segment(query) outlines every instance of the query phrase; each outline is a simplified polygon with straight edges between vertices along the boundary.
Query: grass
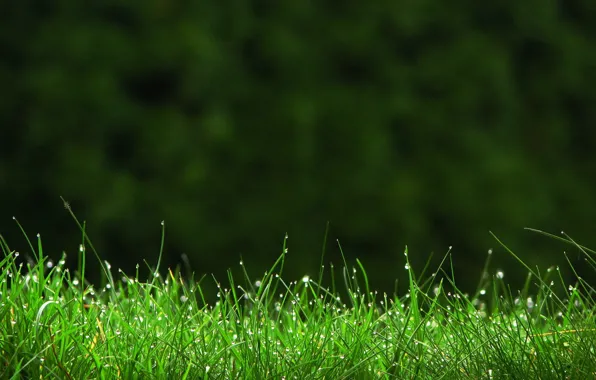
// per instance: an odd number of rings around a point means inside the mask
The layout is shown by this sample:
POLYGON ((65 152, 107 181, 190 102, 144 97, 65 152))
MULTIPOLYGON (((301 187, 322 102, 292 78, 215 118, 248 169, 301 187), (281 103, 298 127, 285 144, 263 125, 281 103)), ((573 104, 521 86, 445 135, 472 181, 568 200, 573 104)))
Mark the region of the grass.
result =
MULTIPOLYGON (((65 266, 65 257, 55 263, 45 256, 40 238, 30 249, 37 255, 33 263, 19 264, 18 255, 2 240, 3 258, 0 262, 0 378, 71 379, 269 379, 596 379, 596 331, 594 323, 594 289, 580 277, 572 284, 566 284, 557 267, 542 274, 526 266, 528 277, 523 289, 514 292, 504 283, 501 275, 482 276, 476 294, 468 295, 460 292, 446 269, 451 255, 446 255, 440 267, 424 281, 418 278, 407 260, 408 292, 401 298, 369 290, 367 273, 359 261, 353 269, 346 265, 338 274, 331 268, 331 288, 323 287, 323 266, 318 279, 304 278, 291 282, 282 280, 286 251, 258 281, 250 279, 242 262, 244 277, 239 283, 230 274, 224 282, 204 277, 198 281, 182 278, 178 271, 167 270, 160 274, 155 267, 154 277, 146 281, 113 270, 107 262, 101 262, 106 282, 97 289, 85 280, 85 251, 90 250, 99 258, 83 232, 78 271, 71 273, 65 266), (216 304, 207 303, 201 284, 205 281, 215 281, 218 291, 216 304), (341 298, 335 290, 336 282, 345 286, 347 297, 341 298), (566 290, 558 295, 556 284, 566 290)), ((594 253, 565 236, 557 237, 581 249, 588 264, 595 268, 594 253)))

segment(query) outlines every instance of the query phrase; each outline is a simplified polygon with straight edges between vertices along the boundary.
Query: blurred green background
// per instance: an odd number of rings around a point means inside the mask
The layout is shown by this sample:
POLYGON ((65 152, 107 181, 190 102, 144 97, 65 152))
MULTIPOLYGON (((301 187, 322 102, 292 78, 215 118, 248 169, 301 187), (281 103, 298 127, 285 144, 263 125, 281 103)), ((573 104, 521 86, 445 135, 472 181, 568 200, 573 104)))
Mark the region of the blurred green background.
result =
POLYGON ((2 128, 0 159, 1 232, 13 249, 28 253, 27 244, 11 217, 17 217, 31 237, 40 232, 48 254, 58 259, 63 249, 75 263, 80 234, 58 197, 65 196, 77 216, 88 223, 88 233, 102 257, 133 275, 136 262, 157 263, 162 220, 166 220, 165 266, 175 266, 186 253, 196 274, 213 273, 220 279, 242 258, 255 279, 281 254, 284 234, 289 233, 287 279, 317 274, 327 222, 330 226, 325 260, 341 267, 338 239, 350 264, 360 257, 375 288, 391 292, 396 278, 405 279, 403 250, 406 244, 417 272, 433 252, 435 264, 452 245, 453 262, 460 285, 471 290, 476 285, 489 247, 494 249, 493 270, 503 269, 511 284, 525 280, 525 271, 489 236, 491 230, 531 265, 564 264, 563 250, 582 263, 575 249, 522 229, 527 226, 557 233, 563 230, 588 247, 596 247, 596 186, 596 10, 593 1, 512 1, 495 3, 422 1, 228 1, 59 1, 8 1, 0 13, 0 121, 2 128))

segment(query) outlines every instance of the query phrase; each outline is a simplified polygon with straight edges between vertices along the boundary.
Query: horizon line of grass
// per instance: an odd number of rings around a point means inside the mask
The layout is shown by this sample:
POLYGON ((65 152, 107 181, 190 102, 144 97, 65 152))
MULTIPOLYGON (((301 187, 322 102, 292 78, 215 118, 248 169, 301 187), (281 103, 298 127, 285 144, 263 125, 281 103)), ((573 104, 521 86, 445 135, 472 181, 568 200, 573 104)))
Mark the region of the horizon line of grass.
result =
MULTIPOLYGON (((28 240, 36 262, 17 265, 18 253, 11 250, 0 234, 0 247, 4 255, 0 263, 0 378, 76 379, 81 378, 167 378, 198 379, 202 378, 367 379, 425 379, 532 378, 583 379, 596 377, 596 329, 594 323, 594 288, 576 273, 567 255, 567 261, 577 277, 574 284, 566 284, 557 266, 542 273, 529 267, 494 235, 495 239, 529 272, 523 289, 513 292, 498 273, 488 278, 482 276, 475 294, 469 295, 460 291, 446 265, 453 267, 449 250, 435 271, 425 280, 414 273, 405 250, 408 292, 403 298, 369 289, 369 275, 359 259, 351 269, 345 259, 341 274, 347 295, 345 300, 338 295, 333 267, 331 288, 322 286, 324 250, 318 280, 306 277, 287 283, 282 277, 286 253, 286 237, 279 257, 259 280, 251 280, 241 260, 244 277, 239 283, 228 270, 227 285, 212 277, 218 291, 214 305, 206 301, 201 284, 207 278, 183 280, 179 269, 159 273, 166 227, 163 221, 160 257, 150 279, 144 283, 118 270, 117 281, 109 263, 102 261, 71 209, 67 207, 82 232, 78 268, 73 275, 65 266, 65 257, 55 263, 45 255, 39 234, 35 245, 28 240), (99 290, 85 281, 86 251, 92 249, 107 281, 99 290), (566 290, 564 298, 555 292, 556 284, 566 290)), ((573 245, 583 253, 589 266, 596 270, 595 252, 580 245, 565 234, 561 237, 533 230, 573 245)))

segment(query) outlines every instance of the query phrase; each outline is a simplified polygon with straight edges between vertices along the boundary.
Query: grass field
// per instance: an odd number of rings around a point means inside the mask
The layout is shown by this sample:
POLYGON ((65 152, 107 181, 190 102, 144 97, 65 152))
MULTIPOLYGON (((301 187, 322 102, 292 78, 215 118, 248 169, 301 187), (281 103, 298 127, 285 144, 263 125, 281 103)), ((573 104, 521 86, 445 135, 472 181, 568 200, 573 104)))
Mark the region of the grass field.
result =
MULTIPOLYGON (((3 239, 0 279, 0 378, 57 379, 424 379, 596 379, 596 326, 594 322, 594 290, 581 278, 566 284, 557 267, 541 273, 526 266, 516 254, 509 251, 528 271, 526 285, 520 290, 509 289, 500 271, 488 276, 477 275, 481 279, 476 294, 464 294, 458 290, 450 273, 450 254, 446 255, 442 265, 425 279, 419 279, 408 262, 402 273, 407 277, 409 291, 404 297, 377 293, 367 285, 370 276, 359 262, 332 273, 330 288, 323 287, 323 266, 317 279, 306 277, 290 282, 283 279, 285 252, 260 279, 228 277, 225 281, 207 277, 197 281, 182 278, 178 271, 156 266, 154 276, 146 281, 115 270, 101 259, 83 234, 77 272, 65 269, 65 259, 54 262, 44 255, 41 240, 30 242, 36 260, 25 265, 3 239), (105 280, 101 287, 94 287, 85 280, 86 251, 101 262, 105 280), (206 281, 215 281, 219 290, 216 303, 207 303, 201 285, 206 281), (346 297, 339 297, 336 286, 345 288, 346 297)), ((595 268, 595 252, 578 245, 566 236, 552 236, 582 249, 587 264, 595 268)))

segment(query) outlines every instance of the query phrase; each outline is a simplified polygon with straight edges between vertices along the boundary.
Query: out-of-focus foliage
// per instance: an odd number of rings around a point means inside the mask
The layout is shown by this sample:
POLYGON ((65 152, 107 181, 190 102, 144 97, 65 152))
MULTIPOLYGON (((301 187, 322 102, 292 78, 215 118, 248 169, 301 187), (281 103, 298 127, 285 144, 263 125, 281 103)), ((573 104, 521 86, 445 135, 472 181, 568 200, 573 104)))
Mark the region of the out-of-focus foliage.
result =
MULTIPOLYGON (((316 273, 327 220, 331 223, 328 258, 339 265, 335 241, 338 237, 347 255, 361 257, 379 287, 389 288, 394 278, 402 275, 402 251, 407 243, 416 263, 422 265, 432 250, 440 256, 453 244, 454 264, 464 273, 462 283, 475 284, 488 247, 497 247, 487 231, 492 230, 531 263, 547 264, 563 251, 557 245, 522 230, 526 226, 555 231, 563 229, 589 245, 595 226, 596 160, 592 157, 596 138, 596 25, 592 1, 532 1, 500 3, 415 1, 335 2, 293 1, 279 2, 247 1, 147 2, 86 1, 7 2, 0 14, 0 87, 2 232, 15 247, 22 241, 9 216, 16 215, 28 230, 39 231, 49 247, 76 252, 77 233, 66 212, 60 212, 60 194, 68 200, 79 217, 88 221, 88 232, 103 257, 121 266, 144 259, 155 264, 158 251, 161 219, 168 223, 166 252, 174 264, 184 251, 198 273, 221 271, 236 264, 240 253, 256 273, 261 273, 281 251, 282 237, 288 232, 292 276, 316 273)), ((507 255, 496 249, 505 264, 507 255)))

